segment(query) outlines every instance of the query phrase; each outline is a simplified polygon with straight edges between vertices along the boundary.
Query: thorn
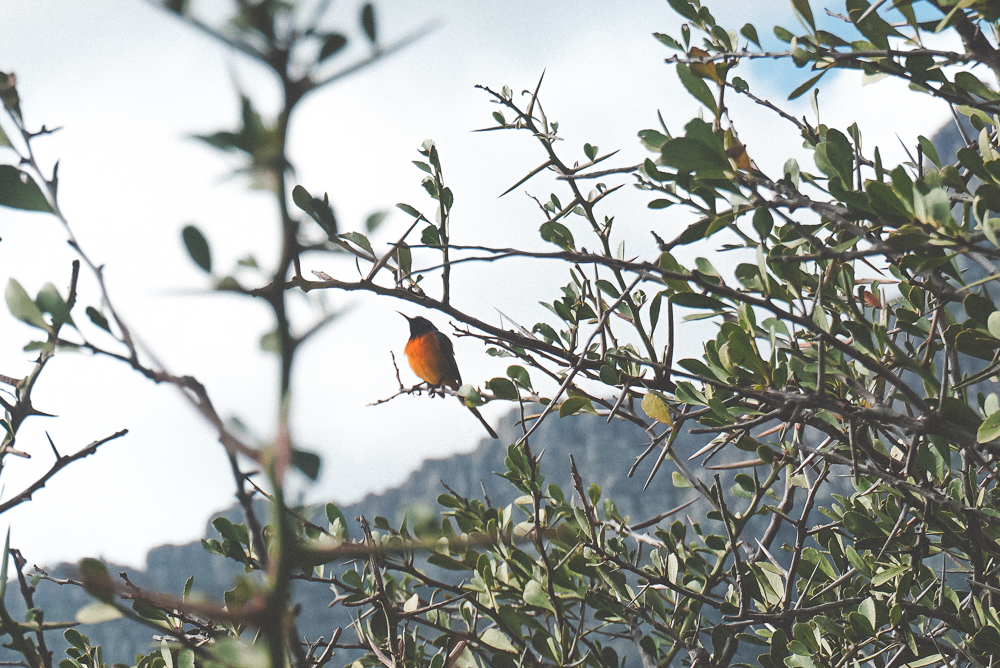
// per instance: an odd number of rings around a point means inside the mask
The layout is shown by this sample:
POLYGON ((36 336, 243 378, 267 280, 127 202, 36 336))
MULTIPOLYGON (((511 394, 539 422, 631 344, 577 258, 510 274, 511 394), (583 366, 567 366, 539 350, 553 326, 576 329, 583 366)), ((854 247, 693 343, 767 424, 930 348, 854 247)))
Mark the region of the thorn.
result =
POLYGON ((51 448, 57 460, 62 458, 58 451, 51 437, 47 431, 45 433, 51 448))
POLYGON ((873 4, 869 6, 855 22, 855 26, 863 21, 873 13, 887 1, 885 0, 876 0, 873 4))

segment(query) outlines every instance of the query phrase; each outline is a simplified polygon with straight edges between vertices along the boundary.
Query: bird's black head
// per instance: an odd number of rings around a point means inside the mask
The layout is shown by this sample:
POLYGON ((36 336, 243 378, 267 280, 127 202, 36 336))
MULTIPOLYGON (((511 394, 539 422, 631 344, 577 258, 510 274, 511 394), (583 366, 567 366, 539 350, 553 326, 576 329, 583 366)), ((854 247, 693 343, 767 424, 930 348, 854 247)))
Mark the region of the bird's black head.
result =
POLYGON ((399 314, 408 320, 410 328, 410 339, 432 331, 436 331, 436 327, 427 319, 419 316, 412 318, 401 313, 399 314))

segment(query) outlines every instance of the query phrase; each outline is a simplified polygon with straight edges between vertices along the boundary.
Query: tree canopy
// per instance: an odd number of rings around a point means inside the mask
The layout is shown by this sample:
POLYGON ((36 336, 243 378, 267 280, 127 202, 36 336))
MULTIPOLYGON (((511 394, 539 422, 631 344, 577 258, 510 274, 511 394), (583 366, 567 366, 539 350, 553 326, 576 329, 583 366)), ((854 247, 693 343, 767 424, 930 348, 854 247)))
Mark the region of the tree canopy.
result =
MULTIPOLYGON (((349 38, 321 27, 328 2, 240 1, 225 23, 211 23, 186 2, 164 2, 166 11, 267 66, 282 86, 283 107, 275 119, 264 118, 244 95, 240 127, 201 136, 204 142, 242 157, 241 169, 276 196, 282 243, 279 261, 262 274, 221 273, 213 264, 209 240, 194 226, 183 228, 182 240, 215 289, 259 301, 273 314, 274 330, 263 339, 279 360, 282 421, 268 443, 255 443, 219 416, 197 376, 170 373, 145 354, 59 204, 56 170, 38 162, 31 147, 50 131, 22 117, 14 75, 0 79, 9 162, 0 166, 0 205, 53 214, 79 254, 67 292, 48 284, 33 298, 14 280, 5 293, 11 314, 39 331, 35 371, 23 379, 2 378, 15 389, 6 409, 3 457, 15 454, 19 426, 39 413, 30 402, 35 382, 53 358, 74 350, 112 357, 155 382, 173 384, 209 422, 227 453, 244 521, 217 520, 206 549, 247 568, 220 605, 200 601, 187 583, 180 599, 114 580, 100 561, 83 560, 78 581, 96 600, 79 614, 88 622, 122 615, 149 626, 162 643, 137 666, 321 666, 332 661, 399 667, 692 665, 833 666, 991 665, 1000 648, 1000 524, 997 454, 1000 443, 1000 312, 995 299, 1000 205, 999 9, 990 1, 851 1, 820 16, 807 0, 793 0, 798 28, 773 27, 784 49, 765 52, 756 26, 722 27, 698 0, 668 0, 684 21, 678 34, 654 33, 684 87, 702 108, 696 119, 661 117, 660 128, 636 130, 650 156, 639 165, 621 165, 595 145, 565 146, 544 102, 544 79, 514 88, 486 81, 480 91, 493 110, 485 131, 532 137, 538 165, 515 184, 497 184, 498 194, 534 186, 539 174, 555 175, 558 192, 537 194, 539 243, 531 248, 458 247, 451 240, 454 193, 445 181, 447 158, 428 140, 414 162, 431 202, 398 204, 412 219, 384 254, 362 232, 341 232, 329 198, 299 186, 286 143, 294 108, 312 92, 407 45, 381 43, 373 5, 364 5, 358 19, 371 56, 351 63, 337 58, 349 38), (348 518, 332 503, 322 517, 288 503, 284 489, 293 469, 315 478, 320 458, 298 447, 287 419, 298 347, 332 318, 293 324, 288 300, 329 291, 362 292, 435 311, 510 364, 505 377, 469 380, 458 389, 399 386, 400 395, 432 391, 456 394, 471 408, 499 400, 519 409, 521 433, 497 467, 520 495, 510 506, 444 492, 440 517, 394 526, 383 518, 348 518), (923 135, 908 142, 909 161, 888 165, 857 124, 839 128, 797 116, 753 90, 745 73, 765 57, 804 70, 789 98, 813 94, 828 72, 850 69, 869 79, 896 78, 951 107, 963 144, 951 158, 923 135), (570 464, 573 488, 545 485, 545 468, 565 466, 532 449, 532 434, 545 420, 588 414, 640 424, 650 440, 627 474, 668 476, 702 498, 696 518, 668 506, 652 518, 627 518, 570 464), (537 294, 552 315, 544 322, 498 328, 452 296, 454 265, 510 259, 557 265, 569 275, 558 295, 537 294), (777 173, 760 168, 740 138, 741 121, 729 106, 742 97, 773 114, 774 131, 801 138, 813 164, 789 159, 777 173), (324 639, 299 637, 290 591, 305 586, 330 587, 330 604, 351 609, 354 623, 324 639), (631 258, 622 251, 614 202, 628 196, 647 198, 657 255, 631 258), (698 356, 677 360, 676 343, 690 320, 709 320, 716 328, 698 356), (703 241, 738 258, 733 271, 719 271, 708 256, 684 267, 682 249, 703 241), (706 445, 688 458, 673 449, 681 432, 704 435, 706 445), (334 254, 354 260, 340 276, 315 269, 315 259, 334 254), (80 267, 97 277, 97 294, 77 295, 80 267), (91 342, 96 327, 117 339, 109 348, 91 342)), ((29 617, 17 621, 0 605, 0 633, 30 667, 100 668, 100 641, 68 629, 68 658, 54 658, 45 638, 64 626, 33 606, 34 587, 49 576, 27 572, 25 558, 7 545, 0 582, 12 561, 29 617)), ((73 455, 59 455, 49 475, 0 506, 0 513, 26 500, 56 472, 124 433, 115 433, 73 455)), ((907 113, 904 99, 885 114, 907 113)))

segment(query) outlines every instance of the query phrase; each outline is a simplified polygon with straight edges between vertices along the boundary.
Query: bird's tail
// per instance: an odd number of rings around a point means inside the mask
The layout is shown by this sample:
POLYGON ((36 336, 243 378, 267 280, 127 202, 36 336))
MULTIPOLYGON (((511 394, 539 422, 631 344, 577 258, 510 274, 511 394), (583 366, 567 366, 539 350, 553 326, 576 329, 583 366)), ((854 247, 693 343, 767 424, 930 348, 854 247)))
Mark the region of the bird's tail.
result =
POLYGON ((498 439, 499 437, 495 431, 480 413, 477 408, 469 406, 469 410, 475 415, 485 428, 493 439, 498 439))

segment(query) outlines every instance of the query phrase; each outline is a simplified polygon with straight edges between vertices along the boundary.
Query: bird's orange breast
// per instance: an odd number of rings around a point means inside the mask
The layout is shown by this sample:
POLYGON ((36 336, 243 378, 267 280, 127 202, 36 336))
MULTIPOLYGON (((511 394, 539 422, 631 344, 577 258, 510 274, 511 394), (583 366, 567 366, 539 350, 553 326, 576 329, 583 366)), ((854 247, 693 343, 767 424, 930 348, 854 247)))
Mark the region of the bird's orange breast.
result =
POLYGON ((404 349, 409 364, 414 373, 430 385, 446 385, 457 390, 459 386, 459 380, 456 366, 453 357, 443 350, 435 332, 427 332, 408 341, 404 349))

